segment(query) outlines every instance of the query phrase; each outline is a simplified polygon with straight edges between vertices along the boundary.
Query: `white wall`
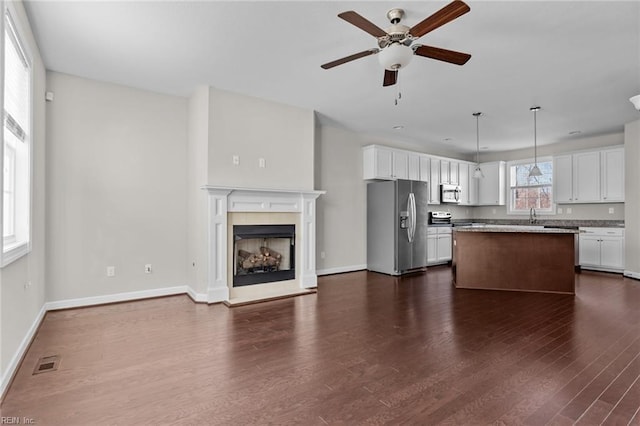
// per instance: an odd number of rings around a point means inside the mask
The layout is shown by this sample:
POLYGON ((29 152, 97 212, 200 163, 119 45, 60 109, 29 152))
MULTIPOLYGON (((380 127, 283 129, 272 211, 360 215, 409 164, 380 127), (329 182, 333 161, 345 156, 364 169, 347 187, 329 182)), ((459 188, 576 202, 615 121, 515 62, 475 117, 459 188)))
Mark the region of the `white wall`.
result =
POLYGON ((317 188, 328 192, 317 199, 317 224, 316 267, 320 274, 339 272, 345 269, 350 270, 366 268, 366 183, 362 178, 362 154, 361 147, 366 143, 355 134, 346 130, 323 126, 318 129, 318 143, 316 148, 317 188))
MULTIPOLYGON (((32 210, 32 249, 30 253, 0 270, 0 395, 4 392, 23 351, 29 342, 30 334, 36 325, 45 301, 45 151, 45 108, 43 96, 45 89, 45 70, 22 4, 19 0, 11 3, 15 9, 16 25, 24 30, 27 44, 33 59, 34 84, 33 88, 36 95, 34 99, 33 141, 32 210), (31 283, 31 287, 25 288, 26 283, 31 283)), ((4 44, 3 29, 0 33, 0 42, 4 44)))
POLYGON ((187 167, 187 99, 154 93, 52 72, 47 73, 47 90, 54 92, 55 100, 47 104, 48 153, 47 158, 47 300, 54 301, 170 287, 186 284, 187 197, 186 193, 187 167), (116 277, 106 277, 106 266, 116 266, 116 277), (153 274, 144 274, 144 264, 152 264, 153 274))
POLYGON ((211 88, 210 96, 209 173, 209 184, 223 186, 275 188, 280 189, 314 189, 314 112, 312 111, 211 88), (261 157, 265 159, 266 167, 261 169, 257 163, 261 157), (235 155, 239 156, 240 165, 234 165, 231 158, 235 155))
POLYGON ((627 184, 625 188, 625 207, 626 211, 625 224, 625 274, 632 273, 635 278, 640 278, 640 191, 638 184, 640 181, 640 169, 638 166, 640 163, 640 120, 625 125, 625 181, 632 184, 627 184))

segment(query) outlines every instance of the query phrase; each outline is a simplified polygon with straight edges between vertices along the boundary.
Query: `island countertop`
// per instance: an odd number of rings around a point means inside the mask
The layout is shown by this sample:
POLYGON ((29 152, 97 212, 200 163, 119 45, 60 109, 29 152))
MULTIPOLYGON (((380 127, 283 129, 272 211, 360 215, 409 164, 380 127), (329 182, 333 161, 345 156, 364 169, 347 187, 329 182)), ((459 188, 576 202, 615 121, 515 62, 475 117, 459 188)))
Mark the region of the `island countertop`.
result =
POLYGON ((577 234, 581 232, 577 229, 557 228, 553 227, 517 225, 484 225, 480 226, 472 225, 470 226, 462 226, 453 228, 454 231, 463 232, 488 232, 517 233, 532 233, 555 234, 577 234))

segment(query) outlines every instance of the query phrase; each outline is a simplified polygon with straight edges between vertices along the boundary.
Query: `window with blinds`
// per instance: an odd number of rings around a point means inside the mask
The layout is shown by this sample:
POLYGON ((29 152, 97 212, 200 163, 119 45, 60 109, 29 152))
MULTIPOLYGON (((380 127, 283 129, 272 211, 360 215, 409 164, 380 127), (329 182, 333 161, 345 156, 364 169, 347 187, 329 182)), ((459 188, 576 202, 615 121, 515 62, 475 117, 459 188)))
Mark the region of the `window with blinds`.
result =
POLYGON ((537 164, 542 174, 541 176, 528 176, 535 164, 531 161, 513 162, 508 163, 509 177, 509 213, 524 213, 529 214, 531 208, 535 209, 537 213, 554 213, 554 208, 552 192, 553 188, 553 163, 551 158, 539 158, 537 164))
POLYGON ((3 101, 3 188, 2 211, 3 246, 2 266, 28 252, 30 244, 30 207, 31 193, 30 177, 32 97, 31 92, 32 71, 30 61, 8 8, 4 10, 4 24, 3 101))

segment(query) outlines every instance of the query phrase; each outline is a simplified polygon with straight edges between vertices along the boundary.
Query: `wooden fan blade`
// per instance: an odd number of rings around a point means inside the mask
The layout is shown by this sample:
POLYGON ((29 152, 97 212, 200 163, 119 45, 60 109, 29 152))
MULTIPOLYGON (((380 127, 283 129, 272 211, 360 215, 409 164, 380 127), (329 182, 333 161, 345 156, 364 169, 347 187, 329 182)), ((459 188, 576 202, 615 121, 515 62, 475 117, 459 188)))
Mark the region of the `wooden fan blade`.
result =
POLYGON ((418 38, 449 22, 470 11, 470 8, 467 4, 460 0, 456 0, 451 3, 412 27, 409 32, 414 37, 418 38))
POLYGON ((371 22, 354 11, 346 11, 338 14, 338 18, 339 17, 357 27, 370 34, 375 37, 383 37, 388 34, 383 30, 371 22))
POLYGON ((325 69, 329 69, 336 66, 358 59, 364 57, 377 53, 378 53, 379 49, 369 49, 340 59, 321 65, 321 68, 325 69))
POLYGON ((463 65, 471 58, 470 54, 463 53, 445 49, 429 46, 423 45, 419 45, 414 51, 415 54, 421 56, 430 58, 442 61, 459 65, 463 65))
POLYGON ((397 70, 393 70, 393 71, 385 69, 383 84, 384 87, 389 86, 396 84, 398 71, 397 70))

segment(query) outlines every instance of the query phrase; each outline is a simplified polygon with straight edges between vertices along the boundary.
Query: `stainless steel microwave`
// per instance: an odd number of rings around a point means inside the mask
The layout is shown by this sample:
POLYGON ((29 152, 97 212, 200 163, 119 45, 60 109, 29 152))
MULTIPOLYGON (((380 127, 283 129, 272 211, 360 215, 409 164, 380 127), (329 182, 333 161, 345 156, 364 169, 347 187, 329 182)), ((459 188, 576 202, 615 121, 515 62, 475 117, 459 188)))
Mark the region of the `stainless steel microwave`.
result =
POLYGON ((456 185, 448 184, 441 184, 440 186, 441 192, 441 196, 440 203, 460 203, 460 194, 461 190, 460 186, 456 185))

